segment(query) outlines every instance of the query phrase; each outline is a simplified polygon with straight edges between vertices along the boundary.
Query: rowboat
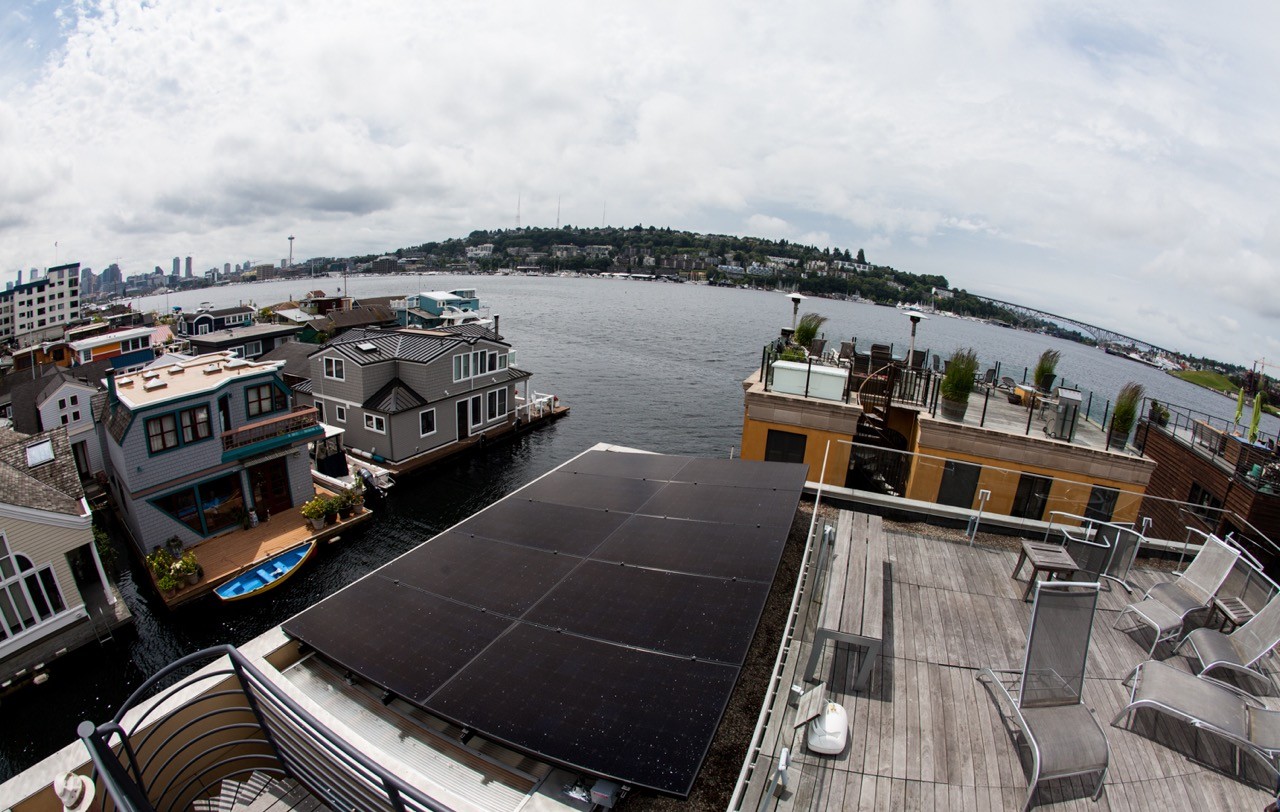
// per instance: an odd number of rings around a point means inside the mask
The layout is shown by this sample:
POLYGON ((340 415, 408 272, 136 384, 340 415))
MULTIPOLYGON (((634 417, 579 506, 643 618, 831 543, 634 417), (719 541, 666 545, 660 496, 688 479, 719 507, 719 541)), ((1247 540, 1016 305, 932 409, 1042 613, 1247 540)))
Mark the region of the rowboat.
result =
POLYGON ((302 566, 314 551, 317 542, 313 539, 283 552, 257 565, 213 590, 221 600, 229 602, 257 596, 274 588, 287 579, 302 566))

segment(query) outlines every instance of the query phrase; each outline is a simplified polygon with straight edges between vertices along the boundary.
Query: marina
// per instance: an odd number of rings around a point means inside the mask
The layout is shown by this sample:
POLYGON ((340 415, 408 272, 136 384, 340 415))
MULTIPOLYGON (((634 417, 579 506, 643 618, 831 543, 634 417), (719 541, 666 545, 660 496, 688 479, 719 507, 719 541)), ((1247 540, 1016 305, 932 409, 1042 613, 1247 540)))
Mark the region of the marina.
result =
MULTIPOLYGON (((788 304, 780 295, 716 290, 707 287, 634 285, 639 307, 618 309, 607 324, 603 319, 569 335, 551 328, 537 307, 553 308, 567 285, 579 296, 590 297, 610 285, 592 280, 509 280, 513 290, 486 298, 495 302, 510 294, 531 306, 529 320, 504 318, 503 325, 521 344, 521 361, 542 370, 574 409, 574 419, 484 450, 401 476, 366 521, 365 528, 342 533, 343 542, 320 551, 302 574, 257 602, 252 613, 230 603, 215 613, 185 613, 166 618, 146 609, 150 598, 122 579, 127 599, 142 607, 139 638, 66 663, 41 690, 58 685, 60 702, 86 688, 101 699, 78 702, 64 729, 83 718, 103 719, 111 716, 127 689, 183 653, 210 645, 247 642, 388 561, 578 453, 591 435, 607 430, 630 438, 624 445, 645 446, 668 453, 693 453, 711 458, 735 457, 741 441, 743 379, 759 360, 760 324, 776 324, 788 304), (716 317, 701 328, 718 336, 714 343, 690 343, 683 326, 693 310, 716 317), (73 677, 71 669, 118 658, 121 666, 105 686, 100 678, 73 677), (743 308, 759 323, 744 326, 743 308)), ((858 321, 865 336, 867 312, 895 317, 884 325, 887 334, 904 330, 900 313, 851 303, 817 302, 814 306, 835 311, 849 324, 858 321)), ((0 724, 35 725, 26 714, 49 711, 43 695, 35 695, 30 708, 0 702, 0 724)), ((1108 363, 1123 364, 1117 377, 1146 369, 1096 352, 1073 360, 1089 359, 1091 372, 1106 371, 1108 363)), ((1169 377, 1155 384, 1163 399, 1177 403, 1176 393, 1195 388, 1169 377)), ((1023 336, 1029 346, 1003 356, 1008 366, 1020 356, 1031 360, 1045 338, 1023 336)), ((1019 333, 949 319, 963 330, 990 330, 994 342, 1019 333)), ((890 774, 887 792, 897 780, 916 780, 890 774)), ((1064 369, 1073 361, 1072 348, 1065 351, 1064 369)), ((834 336, 843 327, 834 323, 826 328, 834 336)), ((49 739, 52 745, 66 741, 63 735, 49 739)), ((983 339, 980 333, 959 340, 983 339)), ((988 416, 997 419, 994 402, 988 416)), ((854 725, 860 716, 850 708, 854 725)), ((1011 773, 1006 790, 1016 783, 1011 773)))

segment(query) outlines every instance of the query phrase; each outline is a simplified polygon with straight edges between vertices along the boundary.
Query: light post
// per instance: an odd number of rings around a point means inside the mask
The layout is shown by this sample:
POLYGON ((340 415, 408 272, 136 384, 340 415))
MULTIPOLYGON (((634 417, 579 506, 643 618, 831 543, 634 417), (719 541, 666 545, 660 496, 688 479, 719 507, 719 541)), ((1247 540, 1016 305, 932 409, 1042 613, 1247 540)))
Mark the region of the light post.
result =
POLYGON ((913 365, 915 343, 917 327, 920 321, 929 318, 915 308, 908 308, 903 312, 911 320, 911 329, 909 351, 907 358, 907 367, 909 368, 913 365))

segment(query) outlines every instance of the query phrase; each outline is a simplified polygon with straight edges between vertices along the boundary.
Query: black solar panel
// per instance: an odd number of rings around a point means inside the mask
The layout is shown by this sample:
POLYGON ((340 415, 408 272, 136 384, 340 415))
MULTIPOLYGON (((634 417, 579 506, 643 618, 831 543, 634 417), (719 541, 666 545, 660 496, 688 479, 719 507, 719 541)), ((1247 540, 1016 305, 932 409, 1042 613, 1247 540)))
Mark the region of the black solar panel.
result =
POLYGON ((806 466, 590 451, 285 623, 284 630, 335 662, 438 715, 547 761, 668 793, 686 795, 707 752, 758 623, 804 483, 806 466))
POLYGON ((400 558, 394 570, 384 571, 385 575, 397 577, 403 583, 464 603, 499 613, 515 615, 522 613, 581 562, 580 558, 475 537, 455 530, 444 533, 400 558))
POLYGON ((608 562, 625 562, 639 566, 703 575, 714 575, 752 580, 768 581, 772 580, 790 528, 758 528, 754 526, 717 524, 690 520, 682 521, 646 516, 632 516, 597 549, 592 558, 608 562))
POLYGON ((689 656, 738 664, 743 660, 756 624, 743 619, 758 618, 770 585, 757 581, 739 581, 681 574, 591 561, 584 563, 525 616, 526 620, 596 638, 685 657, 689 656))
POLYGON ((431 707, 445 717, 495 739, 544 758, 639 786, 687 796, 737 678, 737 667, 654 654, 523 625, 512 630, 432 698, 431 707))
POLYGON ((459 525, 459 531, 546 550, 555 550, 573 555, 587 555, 628 518, 629 514, 524 500, 516 495, 494 505, 459 525))
POLYGON ((513 497, 556 504, 630 513, 638 511, 650 498, 668 483, 664 481, 591 474, 577 474, 556 470, 522 489, 513 497))

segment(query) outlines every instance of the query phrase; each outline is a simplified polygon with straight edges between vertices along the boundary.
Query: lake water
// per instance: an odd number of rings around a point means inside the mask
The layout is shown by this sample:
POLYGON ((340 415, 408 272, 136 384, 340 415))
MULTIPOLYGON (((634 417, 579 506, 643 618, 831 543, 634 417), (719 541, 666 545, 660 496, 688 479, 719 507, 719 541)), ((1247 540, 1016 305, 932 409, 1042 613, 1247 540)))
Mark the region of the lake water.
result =
MULTIPOLYGON (((103 647, 91 646, 58 661, 50 667, 51 680, 0 700, 0 781, 69 743, 80 720, 104 721, 142 680, 175 658, 213 644, 241 644, 596 443, 607 442, 660 452, 709 456, 736 454, 742 427, 742 382, 758 365, 763 345, 792 323, 792 303, 780 294, 692 285, 583 278, 357 276, 348 281, 353 296, 404 295, 415 291, 472 287, 501 320, 501 331, 517 350, 520 366, 532 371, 535 390, 556 394, 573 409, 569 417, 512 443, 402 479, 364 530, 320 552, 300 575, 262 600, 224 606, 210 600, 171 614, 140 583, 124 552, 120 585, 136 620, 136 630, 103 647)), ((999 359, 1006 374, 1019 380, 1044 348, 1060 349, 1059 375, 1097 393, 1095 411, 1129 379, 1143 384, 1152 397, 1230 418, 1235 402, 1140 364, 1060 339, 938 316, 920 324, 916 346, 946 355, 955 347, 976 347, 984 369, 999 359)), ((810 298, 800 308, 829 317, 823 331, 835 343, 856 335, 862 348, 873 341, 894 342, 899 355, 909 340, 909 320, 894 308, 810 298)), ((219 307, 252 302, 258 307, 301 296, 315 287, 336 293, 340 278, 230 286, 138 300, 138 309, 194 308, 206 300, 219 307)), ((1265 415, 1263 430, 1274 434, 1280 421, 1265 415)))

